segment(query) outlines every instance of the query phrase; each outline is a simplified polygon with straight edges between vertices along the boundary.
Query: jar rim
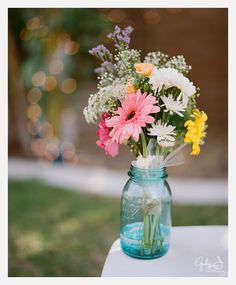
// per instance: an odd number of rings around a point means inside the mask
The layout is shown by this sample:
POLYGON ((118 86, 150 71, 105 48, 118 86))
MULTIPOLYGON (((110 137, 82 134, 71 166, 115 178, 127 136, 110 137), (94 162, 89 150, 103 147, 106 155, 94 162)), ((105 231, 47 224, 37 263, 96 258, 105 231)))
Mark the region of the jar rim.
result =
POLYGON ((145 168, 141 168, 134 166, 131 164, 130 170, 128 173, 128 175, 132 178, 130 179, 134 179, 138 178, 142 180, 155 180, 166 179, 168 176, 166 167, 156 168, 148 168, 150 169, 145 168))
POLYGON ((131 163, 131 167, 129 168, 137 169, 142 171, 142 170, 146 171, 144 170, 151 171, 160 171, 167 170, 167 167, 152 168, 143 168, 135 166, 131 163))

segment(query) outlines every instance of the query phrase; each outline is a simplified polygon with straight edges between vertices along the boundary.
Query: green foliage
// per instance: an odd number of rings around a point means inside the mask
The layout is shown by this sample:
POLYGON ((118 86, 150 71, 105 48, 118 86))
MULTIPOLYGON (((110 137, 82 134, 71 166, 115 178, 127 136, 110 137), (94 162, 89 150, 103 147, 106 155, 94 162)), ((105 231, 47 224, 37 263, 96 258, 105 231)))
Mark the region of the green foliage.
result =
POLYGON ((207 205, 209 206, 201 205, 197 206, 189 205, 185 205, 177 206, 177 205, 173 207, 172 216, 172 220, 173 226, 182 226, 205 225, 227 225, 228 223, 228 208, 227 206, 219 205, 207 205))
POLYGON ((178 129, 183 130, 184 128, 184 124, 186 120, 186 117, 180 117, 179 115, 175 114, 176 115, 170 116, 170 124, 176 127, 176 129, 178 129))
POLYGON ((29 182, 10 182, 9 187, 9 276, 100 276, 103 264, 108 250, 115 238, 117 238, 119 233, 119 200, 100 196, 81 193, 75 193, 44 185, 34 181, 29 182))
POLYGON ((141 76, 135 76, 137 77, 133 83, 133 85, 136 90, 140 90, 143 94, 145 92, 149 94, 153 93, 152 88, 152 87, 149 83, 149 78, 145 77, 144 77, 140 75, 141 76))

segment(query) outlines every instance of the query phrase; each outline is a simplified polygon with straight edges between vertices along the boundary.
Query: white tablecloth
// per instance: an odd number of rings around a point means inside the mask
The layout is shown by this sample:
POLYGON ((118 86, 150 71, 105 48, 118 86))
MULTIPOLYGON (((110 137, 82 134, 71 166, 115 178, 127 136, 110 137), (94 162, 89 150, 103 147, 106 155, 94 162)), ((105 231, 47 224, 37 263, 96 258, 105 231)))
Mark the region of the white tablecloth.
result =
POLYGON ((160 258, 149 260, 136 259, 128 256, 123 253, 120 247, 120 240, 118 239, 114 242, 109 252, 104 265, 102 273, 102 277, 158 277, 164 276, 169 277, 204 277, 208 276, 223 277, 227 276, 228 272, 228 264, 227 243, 228 239, 227 234, 227 226, 190 226, 186 227, 172 227, 171 234, 171 241, 170 248, 167 254, 160 258))

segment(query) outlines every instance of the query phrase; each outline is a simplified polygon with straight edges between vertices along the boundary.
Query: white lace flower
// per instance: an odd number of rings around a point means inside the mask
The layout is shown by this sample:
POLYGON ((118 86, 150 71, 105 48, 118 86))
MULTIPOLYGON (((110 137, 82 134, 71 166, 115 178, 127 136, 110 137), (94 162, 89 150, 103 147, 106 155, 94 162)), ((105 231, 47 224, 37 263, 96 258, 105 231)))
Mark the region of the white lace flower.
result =
POLYGON ((160 107, 164 106, 167 108, 163 111, 168 112, 170 112, 170 114, 176 113, 177 114, 182 117, 183 117, 182 111, 183 112, 184 112, 186 108, 186 105, 182 102, 181 98, 181 94, 175 101, 172 96, 172 95, 168 96, 162 96, 161 98, 164 104, 160 107))
POLYGON ((101 88, 100 88, 98 92, 94 94, 91 94, 88 101, 88 106, 84 108, 83 112, 86 120, 89 123, 95 123, 100 115, 104 112, 117 109, 117 101, 121 101, 125 98, 127 86, 127 82, 123 82, 120 80, 115 80, 111 85, 101 88))
POLYGON ((176 87, 181 90, 181 95, 183 98, 183 103, 187 106, 188 98, 196 93, 196 88, 190 80, 177 70, 173 68, 159 68, 161 69, 154 68, 150 76, 149 82, 153 87, 155 91, 158 89, 160 90, 164 85, 165 90, 171 87, 176 87))
POLYGON ((163 123, 159 120, 156 124, 153 124, 151 128, 147 130, 149 131, 148 135, 151 136, 156 136, 157 138, 157 142, 160 146, 165 147, 170 147, 174 145, 175 143, 175 131, 174 133, 175 126, 169 125, 166 124, 168 123, 163 123))

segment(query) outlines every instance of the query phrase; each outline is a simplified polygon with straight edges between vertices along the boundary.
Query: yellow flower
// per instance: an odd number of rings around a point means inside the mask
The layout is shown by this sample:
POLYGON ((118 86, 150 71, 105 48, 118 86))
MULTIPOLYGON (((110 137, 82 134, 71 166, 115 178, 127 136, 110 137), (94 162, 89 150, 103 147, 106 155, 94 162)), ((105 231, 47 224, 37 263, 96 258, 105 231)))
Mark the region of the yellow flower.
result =
POLYGON ((186 133, 184 141, 187 143, 191 143, 192 141, 192 150, 191 154, 194 155, 198 155, 200 152, 200 143, 201 145, 203 139, 206 135, 205 131, 206 127, 207 116, 205 112, 201 111, 201 112, 197 109, 193 109, 193 114, 194 120, 190 120, 186 121, 184 125, 187 129, 187 133, 186 133))
POLYGON ((127 87, 127 91, 128 95, 130 93, 135 93, 136 91, 136 90, 132 83, 128 83, 127 87))
POLYGON ((137 63, 139 64, 134 64, 134 66, 136 70, 136 72, 142 75, 147 77, 150 76, 153 70, 154 66, 152 64, 148 63, 137 63))

